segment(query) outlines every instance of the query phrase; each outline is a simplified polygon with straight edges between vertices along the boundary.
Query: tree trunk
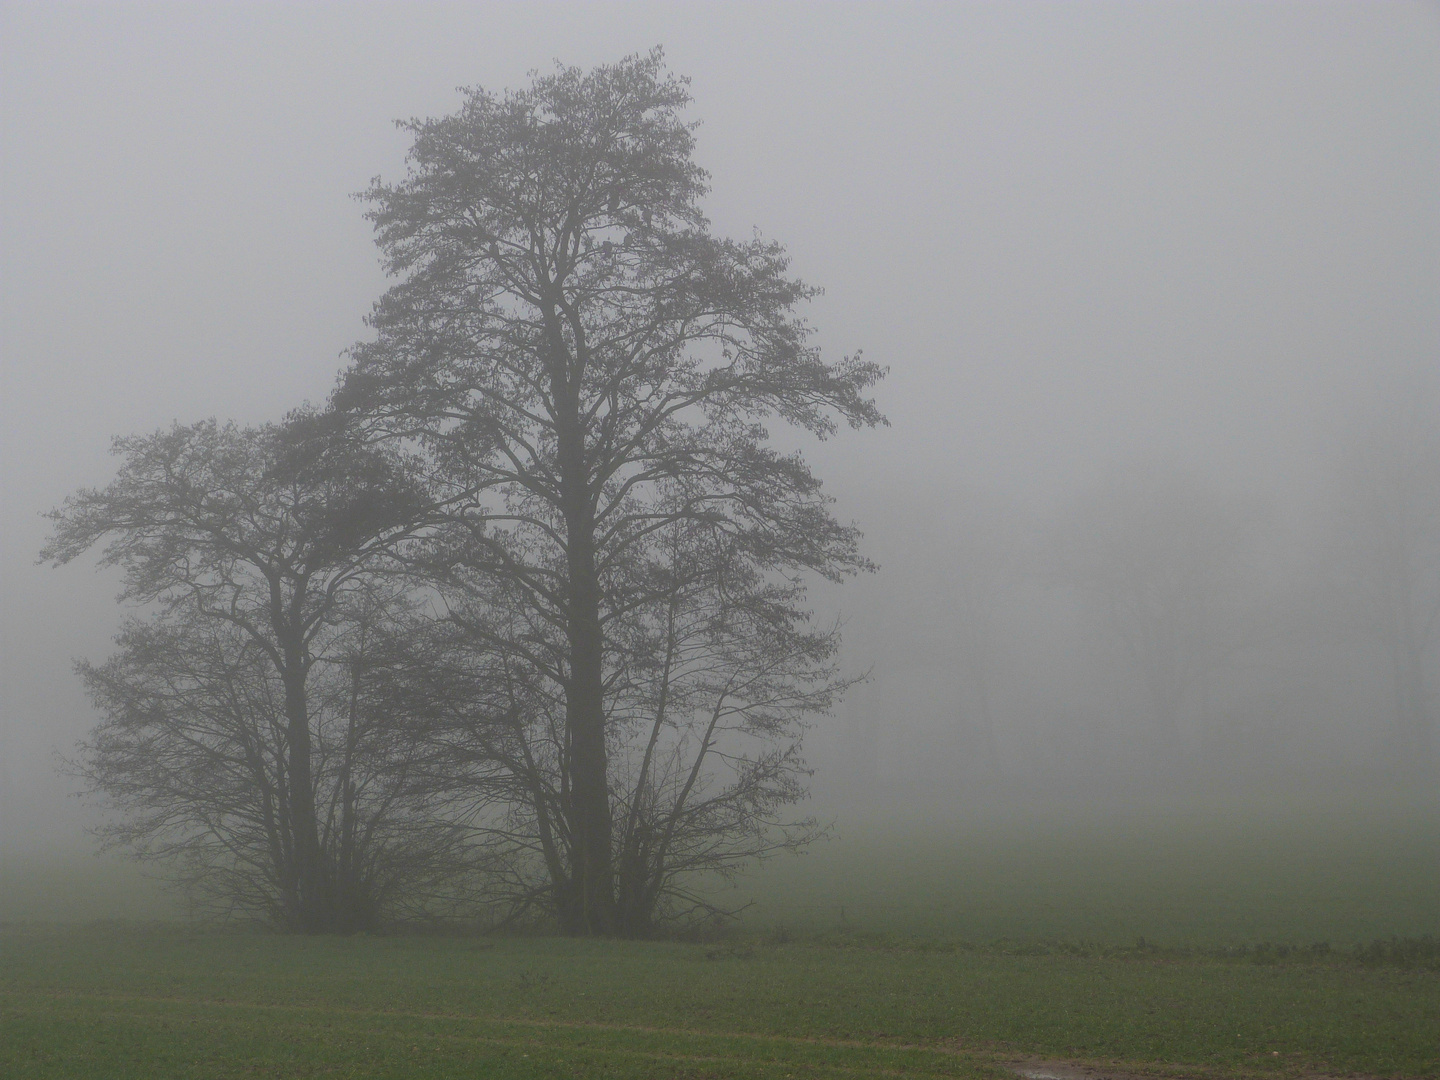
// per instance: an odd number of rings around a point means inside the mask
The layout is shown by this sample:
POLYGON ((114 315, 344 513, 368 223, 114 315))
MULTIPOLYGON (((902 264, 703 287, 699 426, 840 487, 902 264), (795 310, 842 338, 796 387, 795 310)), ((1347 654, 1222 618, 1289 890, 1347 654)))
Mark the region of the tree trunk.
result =
POLYGON ((294 852, 299 908, 294 914, 297 929, 305 933, 321 933, 328 929, 325 896, 325 878, 317 820, 303 660, 298 650, 286 647, 286 669, 283 673, 289 756, 291 823, 294 833, 294 852))
POLYGON ((602 683, 602 646, 598 607, 593 588, 572 580, 572 604, 570 624, 571 673, 567 688, 566 719, 570 744, 570 780, 573 904, 575 908, 567 922, 570 932, 584 934, 607 934, 613 932, 613 876, 611 866, 611 829, 602 683))
POLYGON ((614 881, 611 845, 612 827, 609 795, 603 687, 603 638, 600 617, 600 590, 594 554, 594 515, 584 457, 584 432, 572 399, 557 433, 561 476, 561 492, 567 537, 569 678, 566 687, 566 722, 569 747, 569 818, 572 860, 569 888, 558 898, 565 932, 581 935, 607 935, 615 933, 614 881))

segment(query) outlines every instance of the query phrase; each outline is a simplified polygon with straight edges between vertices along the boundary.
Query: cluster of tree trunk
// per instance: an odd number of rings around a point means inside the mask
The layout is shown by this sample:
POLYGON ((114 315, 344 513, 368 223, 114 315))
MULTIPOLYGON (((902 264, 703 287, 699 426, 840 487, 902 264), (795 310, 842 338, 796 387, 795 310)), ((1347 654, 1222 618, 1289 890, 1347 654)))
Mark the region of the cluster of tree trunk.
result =
POLYGON ((379 246, 397 283, 380 300, 328 407, 253 430, 209 422, 117 442, 121 473, 106 490, 78 492, 59 511, 45 558, 64 563, 96 545, 127 574, 124 598, 154 606, 150 620, 126 627, 113 660, 82 672, 105 718, 76 765, 118 808, 109 838, 178 864, 211 908, 262 915, 297 931, 357 930, 408 913, 456 912, 499 899, 513 917, 545 914, 570 933, 644 935, 666 921, 715 913, 693 877, 807 841, 815 824, 782 815, 804 792, 803 725, 842 691, 835 628, 814 627, 804 604, 806 575, 837 579, 869 567, 801 457, 771 448, 767 417, 816 435, 885 422, 866 393, 884 372, 859 357, 823 362, 797 309, 814 291, 789 275, 784 249, 758 238, 741 244, 713 236, 699 206, 707 176, 692 160, 692 127, 679 117, 689 95, 655 53, 586 72, 566 68, 504 96, 470 90, 458 114, 405 124, 415 138, 406 178, 368 193, 379 246))

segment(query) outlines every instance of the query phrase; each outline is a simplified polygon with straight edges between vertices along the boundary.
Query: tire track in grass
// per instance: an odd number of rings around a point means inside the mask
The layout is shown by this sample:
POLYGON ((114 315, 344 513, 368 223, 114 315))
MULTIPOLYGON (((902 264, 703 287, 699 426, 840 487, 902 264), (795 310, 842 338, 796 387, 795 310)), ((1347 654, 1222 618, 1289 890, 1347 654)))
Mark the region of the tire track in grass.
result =
MULTIPOLYGON (((137 995, 57 993, 22 994, 0 990, 0 996, 57 1003, 172 1006, 177 1010, 212 1008, 237 1012, 247 1010, 339 1017, 356 1021, 382 1019, 448 1023, 557 1032, 728 1043, 749 1043, 772 1047, 771 1054, 691 1053, 583 1043, 560 1046, 534 1038, 504 1038, 496 1035, 426 1032, 426 1040, 485 1045, 512 1050, 541 1049, 551 1053, 569 1051, 602 1057, 638 1059, 663 1064, 783 1069, 788 1067, 845 1076, 944 1078, 1005 1075, 990 1058, 955 1048, 912 1044, 882 1045, 856 1040, 729 1032, 523 1017, 486 1017, 469 1014, 202 999, 137 995), (940 1059, 928 1063, 883 1061, 855 1064, 773 1055, 773 1048, 846 1051, 879 1058, 931 1057, 940 1059)), ((122 1009, 86 1011, 86 1015, 124 1021, 133 1020, 161 1023, 174 1020, 176 1014, 122 1009)), ((38 1014, 40 1009, 23 1010, 7 1005, 9 1015, 38 1014)))

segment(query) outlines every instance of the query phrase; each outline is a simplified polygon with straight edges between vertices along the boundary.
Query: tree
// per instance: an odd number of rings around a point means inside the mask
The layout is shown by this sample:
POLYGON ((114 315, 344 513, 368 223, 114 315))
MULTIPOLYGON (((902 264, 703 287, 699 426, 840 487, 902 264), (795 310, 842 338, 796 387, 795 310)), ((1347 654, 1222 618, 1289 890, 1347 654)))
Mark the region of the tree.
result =
POLYGON ((968 491, 960 500, 958 519, 948 533, 949 543, 937 590, 955 619, 954 655, 964 676, 965 690, 974 714, 969 727, 980 735, 983 763, 993 774, 1001 767, 995 720, 995 686, 1001 664, 1002 640, 1007 602, 1013 601, 1024 537, 1014 509, 995 497, 968 491))
POLYGON ((1354 416, 1336 454, 1328 495, 1336 542, 1333 552, 1340 585, 1364 627, 1383 650, 1393 694, 1392 750, 1398 763, 1423 772, 1434 762, 1435 720, 1429 684, 1440 664, 1440 441, 1440 396, 1433 381, 1410 385, 1368 414, 1354 416))
POLYGON ((1053 529, 1050 575, 1055 582, 1077 590, 1131 659, 1145 691, 1159 748, 1176 749, 1183 707, 1208 676, 1230 662, 1249 641, 1245 606, 1252 577, 1257 520, 1243 501, 1228 498, 1196 477, 1177 470, 1144 466, 1118 469, 1076 503, 1053 529))
POLYGON ((642 571, 655 537, 687 521, 717 531, 767 575, 819 574, 836 579, 866 567, 854 528, 838 524, 803 458, 771 449, 763 422, 770 417, 823 439, 843 420, 855 428, 884 422, 866 391, 883 373, 858 357, 824 363, 795 309, 815 291, 789 275, 782 247, 759 239, 739 243, 715 237, 699 207, 708 177, 692 160, 693 129, 679 118, 689 94, 654 52, 586 73, 566 68, 502 97, 471 89, 457 115, 403 124, 415 138, 406 179, 367 192, 387 270, 402 279, 375 305, 374 340, 358 346, 333 404, 367 424, 376 436, 412 441, 424 450, 454 530, 464 530, 467 568, 503 584, 504 601, 523 608, 529 661, 562 706, 557 813, 569 842, 565 862, 551 867, 561 925, 574 934, 619 931, 606 694, 616 675, 624 622, 665 595, 642 571))
MULTIPOLYGON (((357 917, 328 857, 323 787, 336 776, 319 757, 335 749, 316 735, 330 713, 350 714, 350 740, 357 734, 351 707, 336 704, 334 681, 316 676, 326 664, 356 668, 366 651, 354 637, 375 621, 375 567, 423 516, 427 501, 399 456, 355 443, 326 418, 299 412, 284 424, 245 429, 211 421, 114 441, 114 452, 124 460, 116 478, 105 490, 82 490, 51 514, 56 530, 40 556, 61 565, 108 539, 100 562, 125 569, 123 600, 159 605, 159 622, 132 625, 120 636, 120 654, 106 666, 82 669, 91 691, 110 717, 91 746, 90 777, 130 809, 149 814, 120 838, 135 839, 194 828, 231 849, 241 878, 256 856, 241 834, 263 817, 276 889, 281 921, 290 929, 313 932, 349 927, 357 917), (213 758, 215 790, 205 790, 206 756, 213 758), (250 785, 243 801, 227 787, 250 785), (239 815, 215 817, 228 806, 239 815)), ((337 799, 350 798, 343 778, 337 799)))

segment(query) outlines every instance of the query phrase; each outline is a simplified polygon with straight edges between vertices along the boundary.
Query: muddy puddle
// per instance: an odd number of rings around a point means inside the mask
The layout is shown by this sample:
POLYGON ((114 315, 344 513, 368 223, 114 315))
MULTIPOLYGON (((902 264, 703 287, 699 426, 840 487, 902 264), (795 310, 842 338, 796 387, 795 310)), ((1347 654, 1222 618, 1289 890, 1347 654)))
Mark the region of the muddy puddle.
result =
POLYGON ((1006 1067, 1023 1080, 1151 1080, 1138 1074, 1112 1070, 1102 1066, 1086 1066, 1063 1062, 1027 1061, 1010 1063, 1006 1067))

